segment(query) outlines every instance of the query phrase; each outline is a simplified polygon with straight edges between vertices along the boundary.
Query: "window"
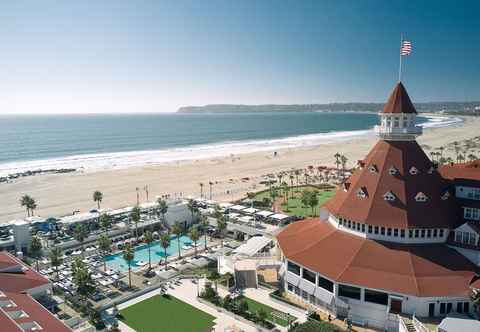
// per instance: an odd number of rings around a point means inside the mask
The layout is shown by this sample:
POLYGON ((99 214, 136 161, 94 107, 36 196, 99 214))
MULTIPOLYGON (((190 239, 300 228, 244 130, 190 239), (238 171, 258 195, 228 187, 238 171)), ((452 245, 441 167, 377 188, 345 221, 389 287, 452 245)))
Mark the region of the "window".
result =
POLYGON ((368 225, 368 233, 372 234, 370 233, 372 233, 372 229, 373 229, 372 225, 368 225))
POLYGON ((413 166, 412 166, 409 171, 410 174, 413 175, 417 175, 419 172, 417 168, 413 166))
POLYGON ((366 302, 370 302, 382 305, 387 305, 388 303, 388 294, 383 292, 380 292, 368 289, 365 289, 365 292, 364 297, 366 302))
POLYGON ((463 311, 463 303, 461 302, 457 302, 456 310, 458 313, 462 313, 463 311))
POLYGON ((470 309, 469 311, 469 302, 464 302, 463 305, 463 312, 465 313, 469 313, 470 309))
POLYGON ((398 229, 395 228, 393 233, 394 235, 394 237, 398 237, 398 229))
POLYGON ((387 191, 389 192, 385 193, 383 197, 385 201, 393 201, 395 200, 395 196, 391 191, 387 191))
POLYGON ((445 314, 446 312, 446 303, 440 303, 440 314, 445 314))
POLYGON ((400 118, 396 117, 394 119, 394 127, 397 128, 399 127, 399 119, 400 118))
POLYGON ((328 291, 333 293, 334 283, 327 279, 320 276, 318 276, 318 280, 317 284, 319 288, 320 287, 328 291))
POLYGON ((361 232, 363 232, 364 234, 365 230, 365 224, 361 224, 361 232))
POLYGON ((450 197, 450 193, 447 191, 441 196, 441 200, 446 200, 450 197))
POLYGON ((308 292, 304 291, 302 291, 302 298, 307 301, 308 301, 309 296, 308 292))
POLYGON ((400 237, 403 238, 405 237, 405 231, 406 230, 402 229, 400 231, 400 237))
POLYGON ((287 267, 288 271, 300 276, 300 266, 290 261, 288 261, 287 267))
POLYGON ((378 234, 379 232, 379 227, 377 226, 375 226, 374 231, 375 234, 378 234))
POLYGON ((480 209, 467 207, 464 207, 464 217, 465 219, 476 220, 480 220, 480 209))
POLYGON ((354 299, 360 300, 361 296, 361 289, 357 287, 350 286, 344 285, 339 285, 339 296, 346 297, 354 299))
POLYGON ((391 236, 392 234, 392 230, 393 229, 389 228, 387 230, 387 236, 391 236))
POLYGON ((293 292, 294 290, 294 286, 292 284, 288 283, 287 286, 288 291, 293 292))
POLYGON ((430 238, 432 235, 432 231, 433 230, 429 229, 427 231, 427 238, 430 238))
POLYGON ((348 220, 347 225, 348 228, 351 228, 351 220, 348 220))
POLYGON ((437 237, 438 234, 438 230, 437 229, 433 229, 433 237, 437 237))
POLYGON ((381 235, 385 235, 385 227, 381 227, 380 231, 381 235))
POLYGON ((426 233, 425 229, 422 229, 421 232, 421 238, 424 238, 426 233))
POLYGON ((352 228, 355 229, 356 227, 356 222, 352 222, 352 228))
POLYGON ((392 165, 389 169, 389 174, 393 176, 397 174, 398 170, 393 166, 392 165))
POLYGON ((367 195, 366 188, 364 187, 360 188, 359 188, 357 192, 357 196, 360 198, 364 198, 368 196, 367 195))
POLYGON ((305 280, 309 281, 314 284, 316 283, 316 274, 313 272, 309 270, 304 268, 302 272, 302 276, 305 280))
POLYGON ((413 230, 410 229, 409 232, 409 237, 412 238, 413 236, 413 230))
POLYGON ((419 229, 415 229, 414 233, 414 237, 417 238, 419 237, 419 229))
POLYGON ((439 232, 439 237, 443 237, 444 235, 444 229, 440 229, 439 232))
POLYGON ((424 193, 420 192, 415 196, 415 200, 418 202, 425 202, 427 201, 427 197, 424 193))

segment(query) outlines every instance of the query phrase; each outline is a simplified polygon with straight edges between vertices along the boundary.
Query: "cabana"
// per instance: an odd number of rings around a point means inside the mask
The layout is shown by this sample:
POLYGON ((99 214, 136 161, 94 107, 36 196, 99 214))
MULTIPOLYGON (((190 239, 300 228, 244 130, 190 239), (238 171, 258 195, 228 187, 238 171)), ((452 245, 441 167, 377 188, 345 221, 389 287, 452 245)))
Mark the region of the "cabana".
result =
POLYGON ((290 216, 283 214, 277 213, 279 214, 276 214, 269 216, 269 220, 270 219, 276 222, 280 223, 285 222, 289 220, 290 216))
POLYGON ((259 209, 256 209, 252 207, 245 209, 241 212, 249 215, 252 215, 259 211, 259 209))
POLYGON ((230 211, 231 210, 239 212, 244 210, 248 207, 241 205, 234 205, 230 207, 230 211))
POLYGON ((263 211, 256 212, 255 215, 261 219, 264 219, 269 217, 270 216, 274 215, 274 213, 270 211, 263 210, 263 211))

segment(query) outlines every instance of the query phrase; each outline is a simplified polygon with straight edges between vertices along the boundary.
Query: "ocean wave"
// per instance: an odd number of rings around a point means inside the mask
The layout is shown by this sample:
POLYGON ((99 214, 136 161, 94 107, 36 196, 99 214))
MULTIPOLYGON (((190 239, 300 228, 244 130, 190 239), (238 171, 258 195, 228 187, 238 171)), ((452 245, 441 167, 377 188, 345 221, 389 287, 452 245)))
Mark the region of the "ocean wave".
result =
MULTIPOLYGON (((366 130, 342 131, 323 133, 302 135, 275 139, 238 141, 226 142, 203 145, 195 145, 186 147, 156 150, 77 155, 64 157, 29 161, 13 162, 0 164, 0 177, 30 171, 73 168, 88 171, 111 169, 118 169, 139 166, 155 165, 183 161, 188 161, 221 157, 256 152, 263 152, 306 147, 310 147, 344 141, 363 136, 374 135, 373 128, 366 130)), ((427 118, 427 122, 420 124, 425 128, 438 128, 453 125, 464 121, 460 118, 432 115, 421 115, 427 118)))

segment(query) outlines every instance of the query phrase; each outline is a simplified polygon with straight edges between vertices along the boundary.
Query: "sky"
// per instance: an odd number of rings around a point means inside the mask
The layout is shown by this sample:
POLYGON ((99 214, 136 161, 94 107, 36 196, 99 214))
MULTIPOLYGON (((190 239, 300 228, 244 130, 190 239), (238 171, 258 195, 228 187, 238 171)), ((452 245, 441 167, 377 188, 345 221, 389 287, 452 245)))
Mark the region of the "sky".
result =
POLYGON ((401 33, 413 43, 413 52, 405 61, 403 80, 414 102, 435 101, 480 101, 480 1, 383 1, 219 0, 126 1, 122 0, 42 1, 15 0, 0 2, 0 113, 99 113, 122 112, 174 112, 181 106, 225 103, 238 104, 274 104, 346 102, 384 102, 398 79, 399 46, 401 33))

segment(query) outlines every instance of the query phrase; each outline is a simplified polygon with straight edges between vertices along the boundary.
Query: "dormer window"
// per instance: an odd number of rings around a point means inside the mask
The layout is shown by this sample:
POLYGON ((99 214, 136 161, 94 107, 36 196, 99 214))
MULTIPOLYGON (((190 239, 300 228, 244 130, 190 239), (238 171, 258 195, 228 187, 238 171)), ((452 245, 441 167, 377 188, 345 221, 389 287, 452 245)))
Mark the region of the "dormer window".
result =
POLYGON ((445 192, 441 197, 441 200, 447 200, 450 196, 450 194, 448 190, 446 191, 445 192))
POLYGON ((427 197, 423 192, 419 192, 415 197, 415 200, 418 202, 425 202, 427 201, 427 197))
POLYGON ((410 174, 413 175, 417 175, 419 172, 417 168, 413 166, 412 166, 409 171, 410 174))
POLYGON ((367 196, 367 192, 365 187, 361 187, 363 188, 359 188, 357 192, 357 196, 360 198, 366 198, 367 196))
POLYGON ((365 165, 365 162, 362 160, 358 160, 358 162, 357 162, 360 169, 363 169, 365 165))
POLYGON ((375 166, 377 165, 372 164, 374 165, 370 165, 369 167, 369 171, 372 173, 377 173, 378 171, 377 167, 375 166))
POLYGON ((435 170, 433 166, 431 166, 428 171, 428 174, 433 174, 434 170, 435 170))
POLYGON ((394 201, 396 198, 394 194, 390 191, 388 191, 388 192, 383 195, 385 196, 383 196, 385 201, 394 201))
POLYGON ((349 182, 345 182, 344 184, 343 182, 343 189, 346 193, 347 192, 350 186, 350 183, 349 182))
POLYGON ((392 165, 389 169, 389 174, 393 176, 397 174, 398 172, 398 170, 393 166, 392 165))

